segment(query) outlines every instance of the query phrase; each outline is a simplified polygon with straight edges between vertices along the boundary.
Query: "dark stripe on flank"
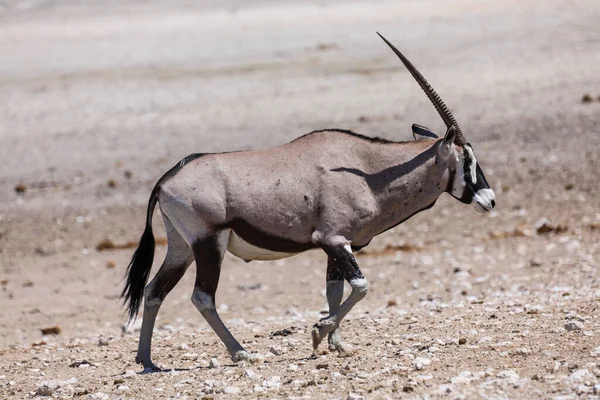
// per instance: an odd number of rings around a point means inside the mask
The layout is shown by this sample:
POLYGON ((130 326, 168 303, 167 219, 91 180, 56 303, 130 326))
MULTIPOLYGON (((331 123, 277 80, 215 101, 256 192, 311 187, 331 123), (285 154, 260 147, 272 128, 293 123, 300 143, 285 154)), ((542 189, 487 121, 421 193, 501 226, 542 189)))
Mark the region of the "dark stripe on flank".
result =
POLYGON ((273 235, 265 232, 253 226, 243 219, 235 219, 224 226, 231 229, 241 238, 248 243, 256 247, 276 252, 289 253, 299 253, 316 247, 312 242, 308 243, 301 243, 282 237, 273 235))

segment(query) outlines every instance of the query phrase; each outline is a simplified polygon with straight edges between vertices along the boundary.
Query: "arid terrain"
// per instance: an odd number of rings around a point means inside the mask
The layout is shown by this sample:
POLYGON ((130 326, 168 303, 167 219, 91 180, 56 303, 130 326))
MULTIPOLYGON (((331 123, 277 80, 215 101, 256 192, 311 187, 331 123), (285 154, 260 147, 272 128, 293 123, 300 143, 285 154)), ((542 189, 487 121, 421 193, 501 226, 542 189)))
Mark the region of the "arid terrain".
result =
MULTIPOLYGON (((600 397, 600 56, 600 5, 597 0, 497 1, 459 0, 395 1, 146 1, 4 0, 0 8, 0 398, 163 399, 296 398, 335 399, 426 398, 475 399, 584 399, 600 397), (120 297, 125 270, 143 228, 148 197, 157 178, 189 153, 252 149, 280 145, 314 129, 341 128, 394 140, 409 140, 411 123, 421 123, 443 134, 444 125, 423 92, 374 31, 383 33, 411 59, 448 103, 473 146, 497 198, 497 210, 484 215, 444 194, 433 208, 378 237, 356 256, 371 290, 342 323, 342 335, 354 349, 346 358, 326 351, 326 345, 313 355, 309 330, 327 311, 325 292, 325 255, 318 250, 275 262, 245 262, 227 254, 217 295, 217 307, 224 321, 248 350, 264 355, 264 364, 235 364, 190 301, 195 270, 193 266, 162 306, 155 331, 153 359, 167 371, 145 375, 134 361, 141 318, 128 330, 120 297)), ((158 211, 153 219, 157 238, 165 237, 158 211)), ((159 240, 154 271, 165 253, 164 241, 159 240)))

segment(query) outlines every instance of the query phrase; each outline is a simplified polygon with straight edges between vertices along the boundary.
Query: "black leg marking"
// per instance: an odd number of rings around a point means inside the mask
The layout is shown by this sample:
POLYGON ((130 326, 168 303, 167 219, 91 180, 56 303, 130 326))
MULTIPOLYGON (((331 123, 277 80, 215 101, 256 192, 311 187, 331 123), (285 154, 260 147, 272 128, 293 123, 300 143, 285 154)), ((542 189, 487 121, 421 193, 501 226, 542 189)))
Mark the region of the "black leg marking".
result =
POLYGON ((339 246, 334 248, 324 249, 328 256, 328 273, 329 271, 329 265, 333 264, 331 269, 333 273, 349 282, 356 279, 365 279, 352 253, 342 246, 339 246))
POLYGON ((170 221, 165 216, 164 221, 168 239, 168 249, 165 259, 158 272, 145 289, 145 298, 144 311, 140 336, 136 358, 136 362, 142 364, 145 372, 157 371, 161 369, 154 365, 151 359, 151 349, 152 337, 155 320, 163 300, 179 281, 193 260, 193 255, 191 250, 187 244, 179 234, 173 227, 170 221))
POLYGON ((245 350, 235 338, 223 323, 216 310, 215 303, 215 295, 217 290, 222 260, 226 249, 229 236, 229 231, 222 231, 194 243, 193 250, 195 256, 197 268, 197 272, 194 291, 192 298, 193 303, 226 347, 232 358, 236 362, 241 360, 258 361, 258 358, 245 351, 245 350))
POLYGON ((329 258, 328 265, 328 276, 337 277, 341 277, 350 283, 352 291, 346 300, 336 309, 335 304, 338 296, 341 297, 340 294, 335 293, 335 289, 328 294, 328 301, 335 309, 334 311, 330 310, 330 315, 315 325, 312 332, 313 344, 313 348, 316 349, 325 336, 335 331, 342 320, 353 307, 359 301, 366 296, 368 288, 367 282, 359 268, 349 246, 337 245, 331 246, 323 246, 324 251, 328 254, 329 258))

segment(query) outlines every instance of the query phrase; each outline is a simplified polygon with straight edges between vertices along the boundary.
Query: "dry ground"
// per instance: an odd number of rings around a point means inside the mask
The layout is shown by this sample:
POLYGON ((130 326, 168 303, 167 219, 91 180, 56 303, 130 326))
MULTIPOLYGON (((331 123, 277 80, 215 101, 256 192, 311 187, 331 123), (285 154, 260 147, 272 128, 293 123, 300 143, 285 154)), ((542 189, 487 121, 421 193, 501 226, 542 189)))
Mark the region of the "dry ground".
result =
MULTIPOLYGON (((600 198, 597 193, 600 169, 600 8, 596 0, 501 1, 252 1, 95 2, 8 0, 0 3, 0 397, 21 399, 44 395, 86 398, 469 398, 591 398, 600 395, 600 198), (413 121, 442 131, 442 123, 420 90, 374 32, 383 32, 416 63, 452 107, 497 194, 497 210, 484 216, 444 195, 434 208, 374 240, 358 259, 372 287, 369 294, 342 324, 343 334, 355 350, 350 358, 322 352, 312 356, 309 329, 325 312, 325 257, 317 251, 281 261, 247 263, 227 256, 217 299, 224 321, 249 350, 267 355, 262 365, 232 365, 224 349, 189 301, 194 277, 193 267, 167 300, 159 316, 154 344, 154 360, 172 371, 144 375, 134 361, 138 330, 123 331, 124 315, 118 297, 132 248, 100 251, 95 247, 105 239, 124 246, 140 237, 150 188, 161 174, 186 154, 274 146, 316 128, 337 127, 398 140, 408 139, 413 121), (548 218, 551 232, 535 231, 541 218, 548 218), (41 335, 42 328, 60 327, 59 335, 41 335), (221 366, 208 367, 212 358, 221 366)), ((157 264, 165 249, 159 246, 157 264)))

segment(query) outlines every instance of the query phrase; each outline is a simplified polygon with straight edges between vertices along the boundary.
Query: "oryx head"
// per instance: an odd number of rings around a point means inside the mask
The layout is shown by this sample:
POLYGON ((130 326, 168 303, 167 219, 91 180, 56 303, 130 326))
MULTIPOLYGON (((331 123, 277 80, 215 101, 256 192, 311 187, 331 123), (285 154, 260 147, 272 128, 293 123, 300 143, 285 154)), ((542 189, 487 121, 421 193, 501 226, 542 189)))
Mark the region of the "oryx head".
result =
POLYGON ((438 112, 447 127, 447 131, 443 138, 439 139, 437 135, 423 126, 413 125, 413 135, 416 140, 433 139, 438 139, 437 156, 442 165, 447 165, 450 177, 446 191, 462 202, 468 204, 473 204, 479 212, 489 212, 495 207, 495 194, 490 187, 476 158, 472 147, 466 140, 459 125, 446 105, 432 87, 423 76, 401 52, 381 35, 377 33, 400 59, 411 74, 419 84, 438 112))

